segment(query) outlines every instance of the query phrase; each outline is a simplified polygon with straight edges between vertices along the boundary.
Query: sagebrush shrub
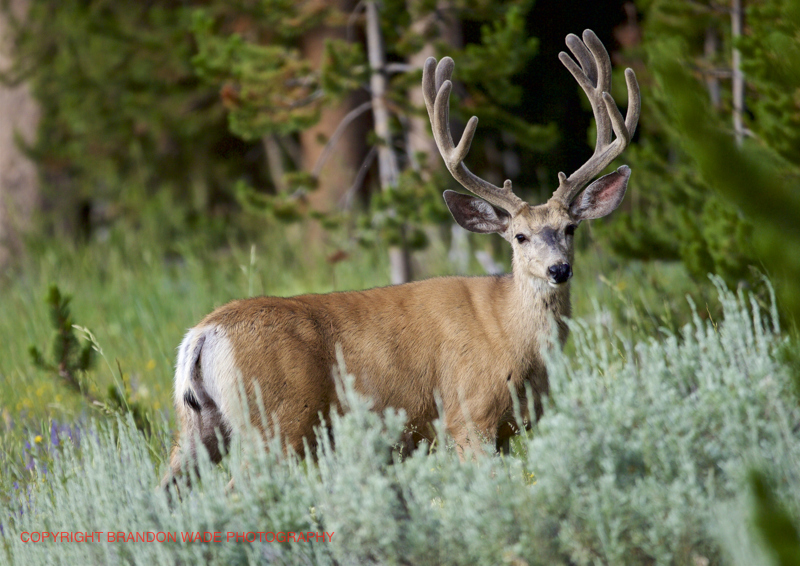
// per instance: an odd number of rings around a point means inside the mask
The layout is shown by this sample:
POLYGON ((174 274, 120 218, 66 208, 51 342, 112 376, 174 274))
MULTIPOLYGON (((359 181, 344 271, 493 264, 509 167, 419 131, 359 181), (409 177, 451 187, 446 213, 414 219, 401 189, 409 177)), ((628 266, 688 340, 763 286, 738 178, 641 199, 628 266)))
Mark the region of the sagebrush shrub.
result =
POLYGON ((548 359, 552 393, 543 418, 511 457, 486 457, 460 462, 441 431, 436 446, 402 457, 394 450, 405 424, 402 412, 373 413, 345 376, 341 394, 350 410, 344 416, 332 415, 328 430, 320 431, 316 458, 304 460, 282 454, 275 438, 266 445, 240 437, 220 467, 200 455, 200 479, 170 504, 158 485, 160 474, 131 418, 91 426, 78 450, 68 445, 45 477, 3 511, 3 560, 18 564, 173 563, 380 564, 694 564, 767 560, 747 530, 746 477, 753 465, 771 470, 779 493, 798 518, 800 485, 800 414, 789 379, 776 354, 782 342, 774 306, 765 311, 743 294, 735 295, 718 286, 725 317, 720 321, 702 320, 699 315, 677 335, 669 334, 630 344, 601 322, 577 321, 570 323, 577 353, 569 358, 553 352, 548 359), (177 533, 177 543, 22 543, 22 531, 144 531, 177 533), (225 542, 227 532, 310 532, 334 532, 330 541, 225 542), (222 542, 182 542, 181 533, 221 531, 222 542), (236 488, 225 490, 232 477, 236 488))

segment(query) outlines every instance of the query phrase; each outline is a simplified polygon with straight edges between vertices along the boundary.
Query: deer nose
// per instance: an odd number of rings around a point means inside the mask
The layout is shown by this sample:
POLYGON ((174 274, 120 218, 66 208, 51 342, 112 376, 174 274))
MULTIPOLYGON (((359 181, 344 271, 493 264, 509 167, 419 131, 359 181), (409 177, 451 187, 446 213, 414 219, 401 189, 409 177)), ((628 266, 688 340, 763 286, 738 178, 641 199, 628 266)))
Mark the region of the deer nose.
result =
POLYGON ((550 266, 548 270, 555 283, 560 284, 565 282, 572 277, 572 270, 570 264, 566 263, 556 265, 550 266))

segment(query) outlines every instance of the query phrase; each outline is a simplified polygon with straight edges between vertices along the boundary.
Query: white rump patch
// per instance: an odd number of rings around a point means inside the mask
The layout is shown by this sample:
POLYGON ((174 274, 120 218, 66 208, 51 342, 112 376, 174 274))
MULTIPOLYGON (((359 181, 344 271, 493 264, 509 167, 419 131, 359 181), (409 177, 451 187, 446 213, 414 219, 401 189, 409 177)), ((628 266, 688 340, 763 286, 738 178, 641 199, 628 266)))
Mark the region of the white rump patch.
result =
POLYGON ((224 420, 230 425, 237 428, 244 424, 245 416, 240 400, 238 383, 241 379, 241 373, 236 365, 233 347, 223 328, 215 326, 190 329, 179 347, 175 378, 175 398, 176 406, 182 406, 185 393, 190 390, 199 400, 207 396, 215 403, 224 420), (197 373, 198 358, 201 371, 197 373))

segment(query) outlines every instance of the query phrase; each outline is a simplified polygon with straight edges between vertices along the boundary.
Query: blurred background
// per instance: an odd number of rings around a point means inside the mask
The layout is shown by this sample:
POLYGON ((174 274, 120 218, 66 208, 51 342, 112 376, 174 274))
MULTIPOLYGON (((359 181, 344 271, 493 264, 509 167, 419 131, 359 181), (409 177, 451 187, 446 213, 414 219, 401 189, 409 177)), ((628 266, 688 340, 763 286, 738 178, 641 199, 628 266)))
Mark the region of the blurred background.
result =
MULTIPOLYGON (((614 221, 592 226, 591 243, 620 259, 680 262, 693 282, 705 286, 707 273, 718 273, 733 287, 749 280, 753 266, 775 278, 798 273, 797 168, 800 157, 797 8, 785 0, 711 2, 672 0, 562 2, 412 1, 161 1, 145 2, 5 0, 2 13, 4 87, 0 96, 0 265, 7 269, 54 243, 79 247, 116 239, 131 240, 161 257, 178 257, 187 243, 218 252, 236 242, 283 246, 285 229, 303 234, 302 254, 321 252, 333 263, 348 260, 360 246, 387 248, 388 282, 398 283, 436 272, 421 253, 435 240, 444 240, 457 271, 468 272, 478 249, 484 271, 507 267, 507 250, 454 229, 440 195, 450 184, 430 135, 419 88, 421 63, 429 56, 451 56, 456 60, 455 129, 474 113, 482 120, 468 163, 480 175, 498 184, 508 177, 530 202, 544 202, 557 184, 558 171, 572 172, 592 154, 593 124, 583 94, 557 59, 567 34, 593 28, 612 54, 617 78, 614 94, 623 107, 627 98, 621 72, 628 65, 636 71, 643 90, 643 114, 633 147, 621 158, 635 170, 630 193, 614 221)), ((797 308, 797 299, 786 296, 787 307, 797 308)))
MULTIPOLYGON (((449 242, 451 221, 439 194, 452 183, 443 173, 421 102, 419 69, 426 57, 450 55, 456 60, 455 128, 473 113, 482 120, 468 164, 480 175, 497 183, 508 177, 531 202, 545 201, 556 185, 558 171, 572 172, 590 155, 593 123, 582 93, 557 59, 567 34, 593 28, 612 54, 618 79, 627 65, 635 69, 643 90, 644 110, 635 142, 622 158, 635 170, 630 194, 614 222, 593 227, 593 240, 618 257, 681 262, 701 286, 708 273, 717 273, 733 286, 748 279, 753 264, 769 272, 783 267, 768 264, 752 234, 756 217, 767 212, 797 238, 797 219, 785 217, 799 197, 767 194, 771 186, 752 186, 743 191, 723 186, 728 179, 697 155, 710 135, 725 137, 722 168, 736 168, 753 155, 786 191, 796 186, 800 137, 797 80, 797 8, 781 0, 723 3, 696 1, 489 2, 485 1, 249 1, 146 2, 5 0, 2 13, 3 75, 0 139, 0 261, 5 268, 55 240, 80 246, 132 236, 155 253, 174 254, 188 238, 216 251, 234 242, 258 242, 265 227, 301 223, 307 251, 355 253, 349 243, 392 248, 389 280, 395 283, 429 274, 430 267, 416 254, 437 238, 446 238, 463 272, 474 259, 461 231, 449 242), (330 231, 346 229, 347 243, 331 238, 330 231), (748 197, 761 202, 748 210, 748 197)), ((625 82, 616 80, 614 94, 624 108, 625 82)), ((495 261, 502 263, 507 252, 498 248, 495 261)))

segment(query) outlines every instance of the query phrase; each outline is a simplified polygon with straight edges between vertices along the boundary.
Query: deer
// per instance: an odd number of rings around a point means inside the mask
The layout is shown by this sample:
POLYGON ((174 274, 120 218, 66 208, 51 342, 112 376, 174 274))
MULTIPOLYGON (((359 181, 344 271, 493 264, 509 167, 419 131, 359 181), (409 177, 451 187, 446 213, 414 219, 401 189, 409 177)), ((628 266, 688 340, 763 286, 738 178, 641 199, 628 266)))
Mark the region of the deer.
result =
POLYGON ((629 144, 637 126, 641 101, 634 70, 625 69, 629 105, 624 119, 611 95, 611 62, 602 42, 588 29, 582 39, 571 33, 565 40, 575 59, 563 52, 558 56, 588 97, 598 129, 593 156, 569 176, 559 172, 557 188, 545 204, 531 205, 514 194, 510 179, 500 188, 473 174, 464 164, 479 121, 473 115, 456 146, 450 128, 449 109, 454 63, 450 57, 426 59, 421 86, 435 142, 449 172, 471 195, 448 190, 442 195, 455 221, 466 230, 482 234, 497 233, 511 244, 512 273, 498 276, 442 277, 368 290, 234 300, 214 310, 188 331, 178 349, 173 396, 180 426, 164 485, 181 474, 184 461, 195 462, 199 441, 215 463, 220 461, 232 436, 249 424, 264 435, 263 413, 279 426, 283 449, 302 454, 305 446, 314 448, 316 427, 334 410, 343 411, 332 373, 340 349, 349 373, 355 375, 355 390, 372 399, 372 410, 382 411, 390 407, 405 410, 410 446, 426 438, 434 420, 441 417, 462 458, 466 448, 480 454, 482 441, 503 447, 517 430, 513 394, 521 407, 533 406, 534 416, 526 409, 522 419, 540 418, 549 388, 543 353, 556 329, 558 347, 563 347, 568 335, 567 318, 571 316, 570 287, 574 257, 573 234, 581 222, 606 216, 620 206, 631 172, 626 165, 588 184, 618 157, 629 144))

